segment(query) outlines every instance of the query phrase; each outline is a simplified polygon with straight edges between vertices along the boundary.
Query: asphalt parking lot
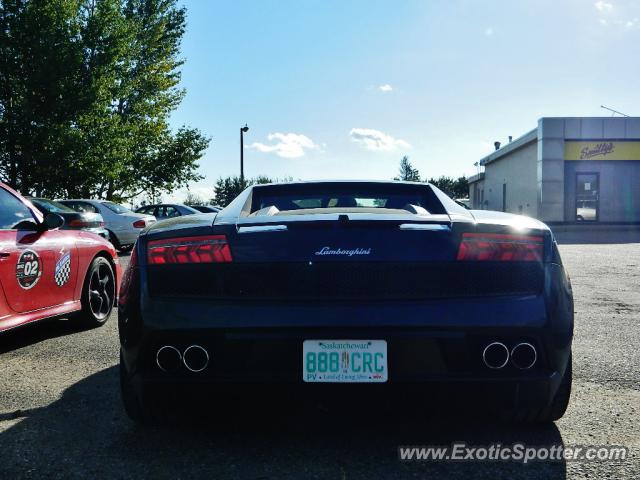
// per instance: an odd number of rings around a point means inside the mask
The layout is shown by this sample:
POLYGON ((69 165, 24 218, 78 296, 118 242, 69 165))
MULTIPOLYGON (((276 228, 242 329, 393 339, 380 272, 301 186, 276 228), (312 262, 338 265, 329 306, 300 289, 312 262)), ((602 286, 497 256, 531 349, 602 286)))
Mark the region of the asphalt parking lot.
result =
POLYGON ((79 331, 63 321, 32 326, 0 336, 0 478, 234 478, 245 479, 316 478, 513 478, 640 478, 640 243, 562 244, 561 251, 573 283, 576 306, 576 326, 574 346, 574 388, 568 412, 557 424, 546 426, 511 426, 478 419, 463 410, 404 408, 402 402, 382 412, 341 411, 314 404, 299 405, 292 399, 273 413, 262 405, 260 395, 248 400, 253 412, 247 417, 245 405, 216 410, 204 421, 192 421, 166 427, 138 428, 126 418, 119 399, 117 320, 114 314, 107 325, 97 330, 79 331), (616 444, 630 447, 630 458, 615 462, 499 463, 495 462, 427 463, 399 463, 397 446, 449 444, 454 440, 480 445, 496 442, 507 444, 520 441, 530 445, 599 445, 616 444))

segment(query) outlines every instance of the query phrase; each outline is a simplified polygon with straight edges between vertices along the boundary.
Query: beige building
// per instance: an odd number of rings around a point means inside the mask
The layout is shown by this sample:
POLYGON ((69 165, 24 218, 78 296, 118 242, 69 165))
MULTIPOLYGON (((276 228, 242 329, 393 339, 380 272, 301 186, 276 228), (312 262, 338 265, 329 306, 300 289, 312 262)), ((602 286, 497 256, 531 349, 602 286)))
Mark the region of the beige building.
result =
POLYGON ((574 118, 541 118, 537 128, 502 146, 497 145, 496 151, 480 160, 479 164, 485 171, 469 178, 471 208, 496 210, 532 216, 548 222, 594 222, 633 223, 640 222, 640 118, 622 117, 592 117, 574 118))

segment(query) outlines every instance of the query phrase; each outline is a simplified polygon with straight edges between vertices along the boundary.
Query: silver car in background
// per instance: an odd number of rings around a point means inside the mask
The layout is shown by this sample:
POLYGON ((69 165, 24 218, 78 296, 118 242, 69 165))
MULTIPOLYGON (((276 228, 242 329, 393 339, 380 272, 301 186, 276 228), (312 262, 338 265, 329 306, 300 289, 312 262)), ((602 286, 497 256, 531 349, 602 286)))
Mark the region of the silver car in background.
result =
POLYGON ((80 212, 88 212, 101 214, 104 220, 106 230, 108 230, 110 239, 116 249, 120 251, 129 251, 137 239, 141 230, 150 225, 156 222, 156 217, 149 215, 136 213, 125 207, 114 202, 103 200, 76 199, 58 200, 58 202, 80 212))

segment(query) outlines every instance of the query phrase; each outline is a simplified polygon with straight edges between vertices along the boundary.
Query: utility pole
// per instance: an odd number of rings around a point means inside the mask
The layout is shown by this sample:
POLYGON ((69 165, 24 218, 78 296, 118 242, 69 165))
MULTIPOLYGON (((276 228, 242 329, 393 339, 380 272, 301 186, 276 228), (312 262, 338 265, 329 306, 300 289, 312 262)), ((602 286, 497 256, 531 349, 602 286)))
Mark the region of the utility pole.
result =
POLYGON ((244 155, 243 136, 249 129, 249 128, 246 123, 244 126, 240 128, 240 178, 243 189, 244 187, 244 155))

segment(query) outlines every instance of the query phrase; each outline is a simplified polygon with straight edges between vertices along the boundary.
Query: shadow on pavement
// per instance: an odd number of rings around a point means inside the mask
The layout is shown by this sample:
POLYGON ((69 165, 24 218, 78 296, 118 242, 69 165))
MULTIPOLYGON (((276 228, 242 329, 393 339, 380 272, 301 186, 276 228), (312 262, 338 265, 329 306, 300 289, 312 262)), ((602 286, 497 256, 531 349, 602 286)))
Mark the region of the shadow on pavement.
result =
POLYGON ((84 329, 79 324, 67 319, 52 319, 39 321, 17 327, 15 329, 0 333, 0 354, 15 350, 32 345, 54 338, 77 333, 84 329))
MULTIPOLYGON (((532 427, 514 427, 457 416, 443 408, 407 410, 401 403, 392 412, 353 408, 342 411, 330 411, 310 405, 297 405, 294 397, 284 404, 265 407, 258 393, 245 404, 253 404, 250 414, 241 406, 211 407, 212 415, 165 427, 144 428, 135 426, 125 416, 119 397, 117 367, 111 367, 82 380, 65 391, 60 399, 49 405, 17 412, 0 412, 0 478, 46 477, 51 478, 230 478, 253 479, 288 478, 532 478, 566 478, 566 464, 537 462, 527 464, 496 462, 399 462, 397 448, 401 445, 448 445, 454 441, 463 441, 470 445, 486 445, 496 441, 506 445, 516 442, 539 446, 561 444, 562 440, 556 425, 532 427)), ((367 402, 366 398, 347 398, 344 403, 367 402)))

